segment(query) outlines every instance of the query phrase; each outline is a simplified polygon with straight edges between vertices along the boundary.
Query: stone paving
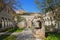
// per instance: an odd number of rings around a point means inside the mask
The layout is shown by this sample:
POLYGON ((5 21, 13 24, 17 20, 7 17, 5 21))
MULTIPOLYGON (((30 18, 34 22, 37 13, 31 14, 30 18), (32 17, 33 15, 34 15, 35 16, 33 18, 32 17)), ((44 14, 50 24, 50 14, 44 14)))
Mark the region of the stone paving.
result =
POLYGON ((0 35, 11 35, 9 34, 17 36, 16 40, 41 40, 39 39, 34 38, 32 34, 32 30, 28 28, 25 28, 23 32, 13 32, 15 33, 6 32, 0 33, 0 35))
POLYGON ((35 39, 32 35, 32 31, 30 29, 26 28, 22 33, 18 35, 16 40, 35 40, 35 39))

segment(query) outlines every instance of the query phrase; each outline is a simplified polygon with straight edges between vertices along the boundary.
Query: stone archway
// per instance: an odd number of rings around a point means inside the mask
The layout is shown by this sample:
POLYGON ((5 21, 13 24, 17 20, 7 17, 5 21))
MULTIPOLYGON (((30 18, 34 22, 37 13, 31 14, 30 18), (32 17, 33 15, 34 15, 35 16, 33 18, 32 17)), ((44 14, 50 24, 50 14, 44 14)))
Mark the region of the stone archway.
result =
POLYGON ((31 16, 25 15, 20 17, 24 17, 26 20, 26 24, 27 26, 25 27, 29 28, 32 27, 32 23, 31 22, 34 17, 35 16, 31 16))
POLYGON ((40 24, 39 22, 39 27, 33 29, 33 36, 37 39, 44 39, 45 37, 45 28, 43 19, 40 18, 39 20, 40 24))
POLYGON ((27 25, 26 20, 24 17, 20 17, 20 19, 18 23, 17 24, 18 28, 26 28, 27 25))

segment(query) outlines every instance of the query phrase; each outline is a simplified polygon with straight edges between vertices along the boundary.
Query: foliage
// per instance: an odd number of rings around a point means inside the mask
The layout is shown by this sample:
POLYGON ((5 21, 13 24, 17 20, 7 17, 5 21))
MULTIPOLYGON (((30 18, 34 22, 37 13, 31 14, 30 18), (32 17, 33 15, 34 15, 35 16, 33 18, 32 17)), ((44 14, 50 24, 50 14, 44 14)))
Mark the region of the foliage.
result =
POLYGON ((25 18, 21 17, 20 21, 25 20, 26 22, 26 19, 25 18))
POLYGON ((12 35, 1 35, 0 38, 0 40, 16 40, 16 36, 12 35))
POLYGON ((60 7, 56 9, 54 19, 58 20, 59 22, 60 20, 60 7))
POLYGON ((42 10, 43 14, 45 11, 45 5, 46 7, 44 0, 43 1, 41 0, 35 0, 35 4, 36 4, 38 9, 41 10, 42 10))
POLYGON ((22 32, 23 30, 23 28, 19 28, 14 32, 22 32))
POLYGON ((18 21, 19 22, 23 20, 27 21, 26 20, 24 17, 19 16, 17 17, 18 21))
POLYGON ((54 9, 56 9, 58 7, 60 7, 60 0, 42 0, 42 3, 41 0, 35 0, 36 5, 37 3, 38 8, 42 9, 42 12, 44 9, 44 12, 53 11, 54 13, 54 9))
POLYGON ((22 32, 23 30, 23 28, 12 28, 6 31, 10 32, 22 32))
MULTIPOLYGON (((17 37, 13 35, 9 35, 11 34, 7 35, 0 35, 0 40, 16 40, 17 37)), ((10 33, 17 32, 22 32, 24 30, 21 28, 11 28, 5 31, 6 32, 12 32, 10 33)))
POLYGON ((7 6, 8 6, 13 9, 16 10, 19 6, 22 10, 23 8, 22 9, 21 4, 22 3, 18 2, 18 0, 0 0, 0 5, 1 3, 0 7, 0 11, 1 11, 7 6), (16 6, 17 6, 17 7, 16 8, 16 6))
POLYGON ((48 33, 48 35, 46 39, 44 40, 60 40, 60 34, 58 33, 48 33))

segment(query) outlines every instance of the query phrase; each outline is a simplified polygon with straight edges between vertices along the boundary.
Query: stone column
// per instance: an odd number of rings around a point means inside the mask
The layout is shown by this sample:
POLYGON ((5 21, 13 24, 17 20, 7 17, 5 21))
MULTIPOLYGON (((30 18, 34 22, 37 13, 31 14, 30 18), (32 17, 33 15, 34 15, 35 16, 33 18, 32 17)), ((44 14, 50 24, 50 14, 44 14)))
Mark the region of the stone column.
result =
POLYGON ((9 20, 7 18, 7 29, 9 26, 9 20))
POLYGON ((13 27, 13 24, 10 20, 10 27, 13 27))
POLYGON ((7 20, 7 29, 9 25, 8 22, 8 18, 7 20))
POLYGON ((27 27, 25 28, 28 28, 28 19, 26 18, 27 27))
POLYGON ((58 27, 60 31, 60 21, 58 21, 58 27))
POLYGON ((60 21, 57 21, 56 26, 58 30, 57 32, 60 33, 60 21))
POLYGON ((6 20, 7 24, 7 29, 8 27, 8 19, 6 20))
POLYGON ((27 27, 27 28, 31 28, 32 26, 31 19, 27 19, 26 17, 27 27))
POLYGON ((9 27, 11 27, 11 21, 9 21, 9 27))
POLYGON ((2 18, 2 28, 3 30, 5 25, 4 24, 4 20, 2 18))
POLYGON ((9 19, 9 29, 11 26, 10 20, 9 19))
POLYGON ((8 18, 8 28, 10 28, 10 23, 8 18))
POLYGON ((2 20, 0 18, 0 30, 2 27, 2 20))
POLYGON ((4 21, 5 19, 5 28, 7 28, 7 19, 5 17, 4 21))
POLYGON ((27 27, 30 28, 31 26, 31 21, 28 20, 27 23, 27 27))

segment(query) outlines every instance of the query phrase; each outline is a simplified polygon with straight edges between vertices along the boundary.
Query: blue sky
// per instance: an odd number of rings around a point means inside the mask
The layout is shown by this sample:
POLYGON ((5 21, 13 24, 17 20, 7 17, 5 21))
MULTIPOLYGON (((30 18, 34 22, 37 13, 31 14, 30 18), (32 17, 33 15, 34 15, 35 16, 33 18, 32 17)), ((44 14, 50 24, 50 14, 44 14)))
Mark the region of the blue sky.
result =
MULTIPOLYGON (((38 10, 35 3, 34 4, 34 0, 19 0, 20 3, 21 1, 22 7, 23 9, 28 12, 41 12, 41 10, 38 10)), ((18 10, 20 9, 19 7, 18 10)))

